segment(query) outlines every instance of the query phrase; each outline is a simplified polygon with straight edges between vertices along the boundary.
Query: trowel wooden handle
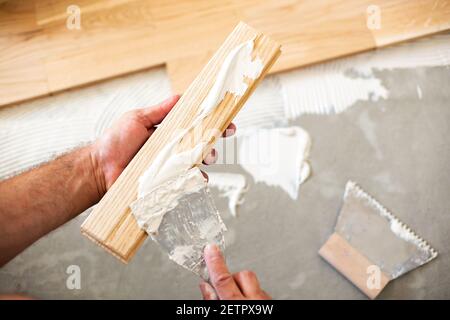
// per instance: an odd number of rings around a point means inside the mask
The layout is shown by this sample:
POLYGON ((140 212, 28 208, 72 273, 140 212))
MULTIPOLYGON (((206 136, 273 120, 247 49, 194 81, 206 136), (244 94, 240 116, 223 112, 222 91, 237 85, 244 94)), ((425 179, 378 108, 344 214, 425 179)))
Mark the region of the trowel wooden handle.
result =
POLYGON ((355 248, 345 239, 335 231, 319 251, 319 255, 322 257, 370 298, 373 299, 379 294, 391 279, 377 266, 355 248))

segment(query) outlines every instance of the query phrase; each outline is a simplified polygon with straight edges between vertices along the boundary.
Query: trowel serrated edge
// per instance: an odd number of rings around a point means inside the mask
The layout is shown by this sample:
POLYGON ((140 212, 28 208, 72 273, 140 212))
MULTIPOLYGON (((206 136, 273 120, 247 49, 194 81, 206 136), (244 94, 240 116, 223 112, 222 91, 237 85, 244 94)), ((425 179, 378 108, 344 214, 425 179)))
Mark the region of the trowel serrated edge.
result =
POLYGON ((405 241, 412 242, 422 249, 430 252, 431 256, 423 264, 427 263, 437 257, 438 253, 428 242, 421 237, 415 232, 407 225, 400 220, 386 208, 381 204, 374 198, 366 192, 357 184, 353 181, 349 180, 346 185, 345 190, 344 197, 344 201, 348 196, 350 192, 354 192, 357 197, 364 198, 370 205, 374 205, 379 213, 384 217, 388 219, 392 230, 392 222, 396 223, 405 233, 408 237, 402 237, 405 241))

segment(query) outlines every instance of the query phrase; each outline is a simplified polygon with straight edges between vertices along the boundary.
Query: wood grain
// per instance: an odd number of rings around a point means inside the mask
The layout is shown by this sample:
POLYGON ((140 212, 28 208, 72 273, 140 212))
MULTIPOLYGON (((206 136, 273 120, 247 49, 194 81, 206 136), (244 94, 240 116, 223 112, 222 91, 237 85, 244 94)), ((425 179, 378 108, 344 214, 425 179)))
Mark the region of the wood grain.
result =
POLYGON ((395 43, 447 30, 450 28, 450 1, 428 0, 405 1, 399 0, 392 0, 388 1, 378 1, 381 13, 381 29, 372 29, 376 47, 381 47, 395 43))
POLYGON ((368 271, 368 267, 375 265, 363 254, 350 245, 345 239, 335 232, 329 238, 319 251, 319 255, 321 256, 337 270, 368 296, 369 298, 374 299, 384 288, 391 279, 389 276, 382 272, 380 272, 380 284, 378 288, 368 288, 367 281, 369 276, 368 271))
POLYGON ((450 29, 450 0, 433 1, 429 0, 333 0, 298 1, 294 0, 80 0, 75 2, 81 8, 81 30, 70 30, 66 29, 67 7, 74 2, 70 0, 18 0, 0 4, 0 106, 48 94, 159 65, 167 64, 174 91, 183 92, 219 46, 221 42, 239 21, 244 21, 273 39, 283 46, 285 52, 270 71, 277 72, 363 51, 450 29), (368 5, 379 5, 381 12, 381 30, 372 30, 367 27, 366 17, 368 5))
MULTIPOLYGON (((208 93, 225 58, 236 46, 255 37, 254 56, 258 56, 262 61, 264 68, 259 78, 248 81, 249 86, 243 97, 236 97, 228 93, 212 113, 203 120, 202 125, 188 132, 177 147, 179 152, 190 149, 199 143, 204 142, 208 144, 204 151, 205 156, 220 132, 226 128, 280 54, 280 46, 273 41, 241 22, 229 36, 223 44, 199 74, 173 109, 150 138, 140 150, 83 224, 81 228, 83 233, 91 239, 125 262, 129 261, 147 235, 144 231, 139 228, 128 206, 137 198, 138 179, 149 166, 162 148, 171 141, 178 130, 190 127, 197 114, 199 106, 208 93)), ((200 164, 203 157, 196 160, 196 164, 200 164)))

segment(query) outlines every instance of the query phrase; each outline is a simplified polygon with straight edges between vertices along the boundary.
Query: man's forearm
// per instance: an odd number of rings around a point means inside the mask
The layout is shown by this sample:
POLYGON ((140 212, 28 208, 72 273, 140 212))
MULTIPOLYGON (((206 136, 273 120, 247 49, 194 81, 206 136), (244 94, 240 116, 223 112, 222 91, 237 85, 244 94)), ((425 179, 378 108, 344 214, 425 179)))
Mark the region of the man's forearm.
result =
POLYGON ((103 181, 99 177, 101 173, 96 169, 96 165, 90 151, 90 147, 84 147, 65 155, 37 168, 7 180, 0 182, 0 266, 5 264, 28 246, 41 237, 74 217, 99 201, 105 188, 98 185, 97 181, 103 181))

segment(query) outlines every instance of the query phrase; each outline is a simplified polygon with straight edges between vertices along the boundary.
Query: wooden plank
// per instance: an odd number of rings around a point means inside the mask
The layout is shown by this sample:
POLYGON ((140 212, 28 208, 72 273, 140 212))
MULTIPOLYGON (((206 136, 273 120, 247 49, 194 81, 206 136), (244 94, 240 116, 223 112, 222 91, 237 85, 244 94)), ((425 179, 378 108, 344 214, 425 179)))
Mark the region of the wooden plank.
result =
POLYGON ((439 1, 421 0, 404 2, 401 0, 392 0, 387 2, 378 1, 381 15, 381 24, 379 29, 373 29, 372 31, 377 48, 424 36, 435 33, 441 32, 450 29, 450 1, 439 1))
MULTIPOLYGON (((371 31, 366 26, 366 11, 369 1, 356 0, 338 1, 302 1, 298 2, 286 1, 281 6, 279 1, 253 1, 240 2, 239 10, 242 15, 242 19, 279 43, 283 46, 283 54, 270 71, 275 72, 284 71, 297 67, 311 64, 352 53, 373 49, 375 45, 371 31)), ((207 50, 195 56, 182 57, 178 60, 168 60, 167 68, 172 84, 172 89, 176 92, 183 92, 201 68, 207 50), (192 62, 188 64, 184 63, 188 58, 192 62)))
MULTIPOLYGON (((351 0, 347 1, 316 1, 292 2, 286 1, 283 6, 277 1, 264 1, 260 3, 256 1, 243 1, 239 9, 242 14, 242 19, 278 42, 283 46, 283 55, 271 69, 271 73, 289 70, 293 68, 306 66, 324 61, 390 45, 450 29, 450 1, 410 1, 398 0, 380 1, 351 0), (367 23, 369 6, 378 6, 380 14, 380 29, 369 28, 367 23)), ((183 92, 195 76, 207 58, 204 51, 196 56, 182 57, 177 60, 167 60, 167 67, 174 92, 183 92), (188 59, 192 62, 189 64, 183 63, 188 59)))
POLYGON ((335 232, 329 238, 319 251, 319 255, 322 257, 370 298, 373 299, 380 293, 391 279, 389 276, 382 272, 380 266, 379 282, 379 286, 372 287, 367 284, 369 276, 373 276, 370 271, 374 263, 353 247, 345 239, 335 232))
POLYGON ((94 10, 91 6, 86 14, 82 12, 82 30, 76 31, 66 31, 64 21, 57 20, 45 26, 47 32, 51 34, 51 43, 52 50, 48 50, 46 66, 50 91, 55 92, 127 73, 165 64, 167 60, 190 54, 197 54, 205 48, 212 46, 214 52, 220 45, 222 41, 240 20, 230 15, 223 15, 220 11, 220 7, 216 8, 208 2, 202 1, 154 1, 133 1, 126 5, 121 5, 105 10, 94 10), (61 72, 61 70, 69 70, 72 72, 61 72))
MULTIPOLYGON (((164 120, 159 127, 141 149, 83 224, 81 228, 84 234, 105 248, 124 262, 129 261, 145 238, 147 233, 140 229, 130 211, 129 206, 137 198, 138 179, 150 165, 157 154, 165 145, 171 141, 176 130, 189 127, 197 114, 199 106, 208 93, 225 58, 237 45, 254 38, 256 39, 253 54, 261 59, 264 67, 260 77, 249 82, 249 87, 243 97, 236 97, 228 93, 212 114, 206 117, 201 126, 190 131, 182 140, 178 148, 179 152, 190 149, 201 142, 209 143, 204 153, 208 152, 216 137, 214 133, 223 131, 229 124, 280 54, 280 46, 273 41, 241 22, 229 36, 193 82, 174 108, 164 120)), ((200 164, 203 159, 197 159, 196 163, 200 164)))
POLYGON ((47 78, 44 61, 44 49, 42 44, 46 42, 46 35, 41 29, 36 27, 34 20, 35 16, 34 5, 32 2, 22 1, 10 1, 0 5, 0 106, 16 101, 29 99, 40 95, 49 93, 47 78))
POLYGON ((63 90, 167 63, 174 90, 182 93, 210 56, 219 46, 221 41, 241 19, 283 45, 284 53, 271 71, 276 72, 311 64, 450 29, 450 0, 433 1, 429 0, 388 0, 384 1, 362 0, 321 0, 309 1, 275 0, 81 0, 76 2, 81 9, 81 30, 70 30, 66 29, 67 7, 74 2, 70 0, 29 0, 25 1, 13 1, 0 5, 0 52, 13 52, 15 58, 0 60, 0 105, 7 104, 63 90), (381 12, 381 30, 367 28, 366 18, 367 8, 371 5, 379 5, 381 12), (12 3, 18 3, 27 10, 14 10, 14 18, 10 18, 12 3), (8 30, 23 30, 13 37, 8 30), (192 64, 184 64, 191 58, 192 64))

